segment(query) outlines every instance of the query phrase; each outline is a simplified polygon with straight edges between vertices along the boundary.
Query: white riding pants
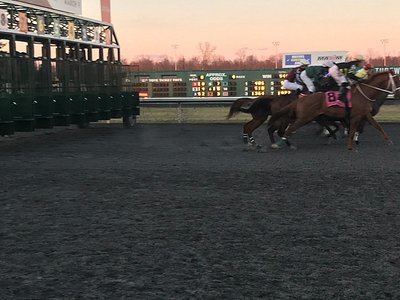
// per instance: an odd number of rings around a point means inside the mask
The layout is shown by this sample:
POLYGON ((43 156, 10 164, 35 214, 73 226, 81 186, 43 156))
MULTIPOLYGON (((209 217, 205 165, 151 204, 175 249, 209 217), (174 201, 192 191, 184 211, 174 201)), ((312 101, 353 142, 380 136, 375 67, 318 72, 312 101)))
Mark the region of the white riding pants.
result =
POLYGON ((300 77, 301 79, 307 87, 308 91, 314 93, 315 91, 315 87, 312 80, 308 77, 305 70, 301 72, 300 77))
POLYGON ((288 81, 289 80, 284 80, 283 84, 283 88, 288 90, 292 90, 294 91, 299 90, 297 89, 303 90, 303 86, 297 83, 288 81))
POLYGON ((335 65, 329 68, 329 74, 336 82, 340 87, 343 83, 347 83, 348 81, 345 75, 342 73, 337 65, 335 65))

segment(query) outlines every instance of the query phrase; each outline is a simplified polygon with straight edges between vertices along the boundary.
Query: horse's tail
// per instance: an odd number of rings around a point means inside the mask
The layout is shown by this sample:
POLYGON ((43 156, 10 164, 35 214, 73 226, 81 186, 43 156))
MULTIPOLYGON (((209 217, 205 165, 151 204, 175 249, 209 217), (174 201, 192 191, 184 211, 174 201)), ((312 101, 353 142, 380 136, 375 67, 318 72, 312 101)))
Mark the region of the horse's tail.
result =
POLYGON ((241 112, 246 113, 250 113, 248 109, 252 106, 251 105, 255 100, 256 99, 248 98, 239 98, 233 102, 231 106, 228 114, 225 119, 229 119, 234 116, 241 112), (246 106, 248 107, 243 107, 246 106))
POLYGON ((277 120, 283 117, 284 116, 290 116, 293 111, 295 111, 297 105, 297 101, 299 100, 294 100, 282 108, 277 112, 273 114, 269 120, 268 124, 272 124, 277 120))

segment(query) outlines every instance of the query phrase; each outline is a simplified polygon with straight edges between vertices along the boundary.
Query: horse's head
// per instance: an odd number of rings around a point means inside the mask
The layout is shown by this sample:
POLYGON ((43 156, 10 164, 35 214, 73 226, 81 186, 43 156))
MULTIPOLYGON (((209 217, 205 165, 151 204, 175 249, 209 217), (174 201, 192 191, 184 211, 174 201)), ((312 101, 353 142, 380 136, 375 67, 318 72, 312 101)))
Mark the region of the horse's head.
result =
MULTIPOLYGON (((399 93, 400 87, 400 80, 399 75, 396 75, 393 70, 388 70, 386 71, 378 72, 374 74, 367 80, 360 83, 361 86, 365 87, 371 92, 375 91, 375 93, 382 92, 388 94, 399 93)), ((371 95, 372 97, 376 96, 371 95)))
POLYGON ((392 85, 394 88, 394 94, 396 98, 400 98, 400 76, 399 74, 395 74, 393 70, 390 70, 392 79, 393 80, 392 85))

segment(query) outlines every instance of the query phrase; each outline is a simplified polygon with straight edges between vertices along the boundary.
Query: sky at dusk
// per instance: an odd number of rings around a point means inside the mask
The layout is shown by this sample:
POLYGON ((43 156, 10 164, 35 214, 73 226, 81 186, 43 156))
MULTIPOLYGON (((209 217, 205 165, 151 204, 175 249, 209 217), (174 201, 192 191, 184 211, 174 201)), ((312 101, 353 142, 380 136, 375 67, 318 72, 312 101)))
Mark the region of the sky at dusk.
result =
MULTIPOLYGON (((246 55, 254 55, 261 59, 278 53, 291 52, 344 50, 352 54, 362 54, 367 57, 372 56, 382 56, 385 48, 387 55, 400 55, 400 0, 339 0, 333 1, 311 0, 249 0, 245 1, 233 0, 196 1, 192 0, 111 0, 111 17, 121 49, 122 57, 130 61, 142 56, 154 57, 165 55, 189 58, 200 55, 199 43, 208 43, 216 47, 215 54, 231 59, 238 58, 237 54, 240 49, 246 49, 246 55), (274 42, 279 42, 279 46, 274 46, 274 42), (381 43, 384 38, 387 43, 381 43)), ((89 18, 100 19, 100 0, 82 0, 82 15, 89 18)))

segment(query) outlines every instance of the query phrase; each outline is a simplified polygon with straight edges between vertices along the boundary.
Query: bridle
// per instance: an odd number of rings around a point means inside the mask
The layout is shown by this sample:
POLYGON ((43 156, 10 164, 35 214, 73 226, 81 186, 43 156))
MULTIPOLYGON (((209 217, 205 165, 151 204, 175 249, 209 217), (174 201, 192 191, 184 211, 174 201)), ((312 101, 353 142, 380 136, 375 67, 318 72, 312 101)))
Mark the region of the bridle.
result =
POLYGON ((362 90, 360 85, 361 85, 386 93, 390 94, 395 93, 398 89, 399 91, 400 87, 397 87, 394 81, 394 78, 398 76, 400 76, 399 75, 388 73, 389 78, 387 87, 385 89, 374 86, 361 82, 356 84, 356 89, 360 92, 363 97, 372 102, 375 102, 376 100, 377 99, 372 99, 367 96, 362 90))

